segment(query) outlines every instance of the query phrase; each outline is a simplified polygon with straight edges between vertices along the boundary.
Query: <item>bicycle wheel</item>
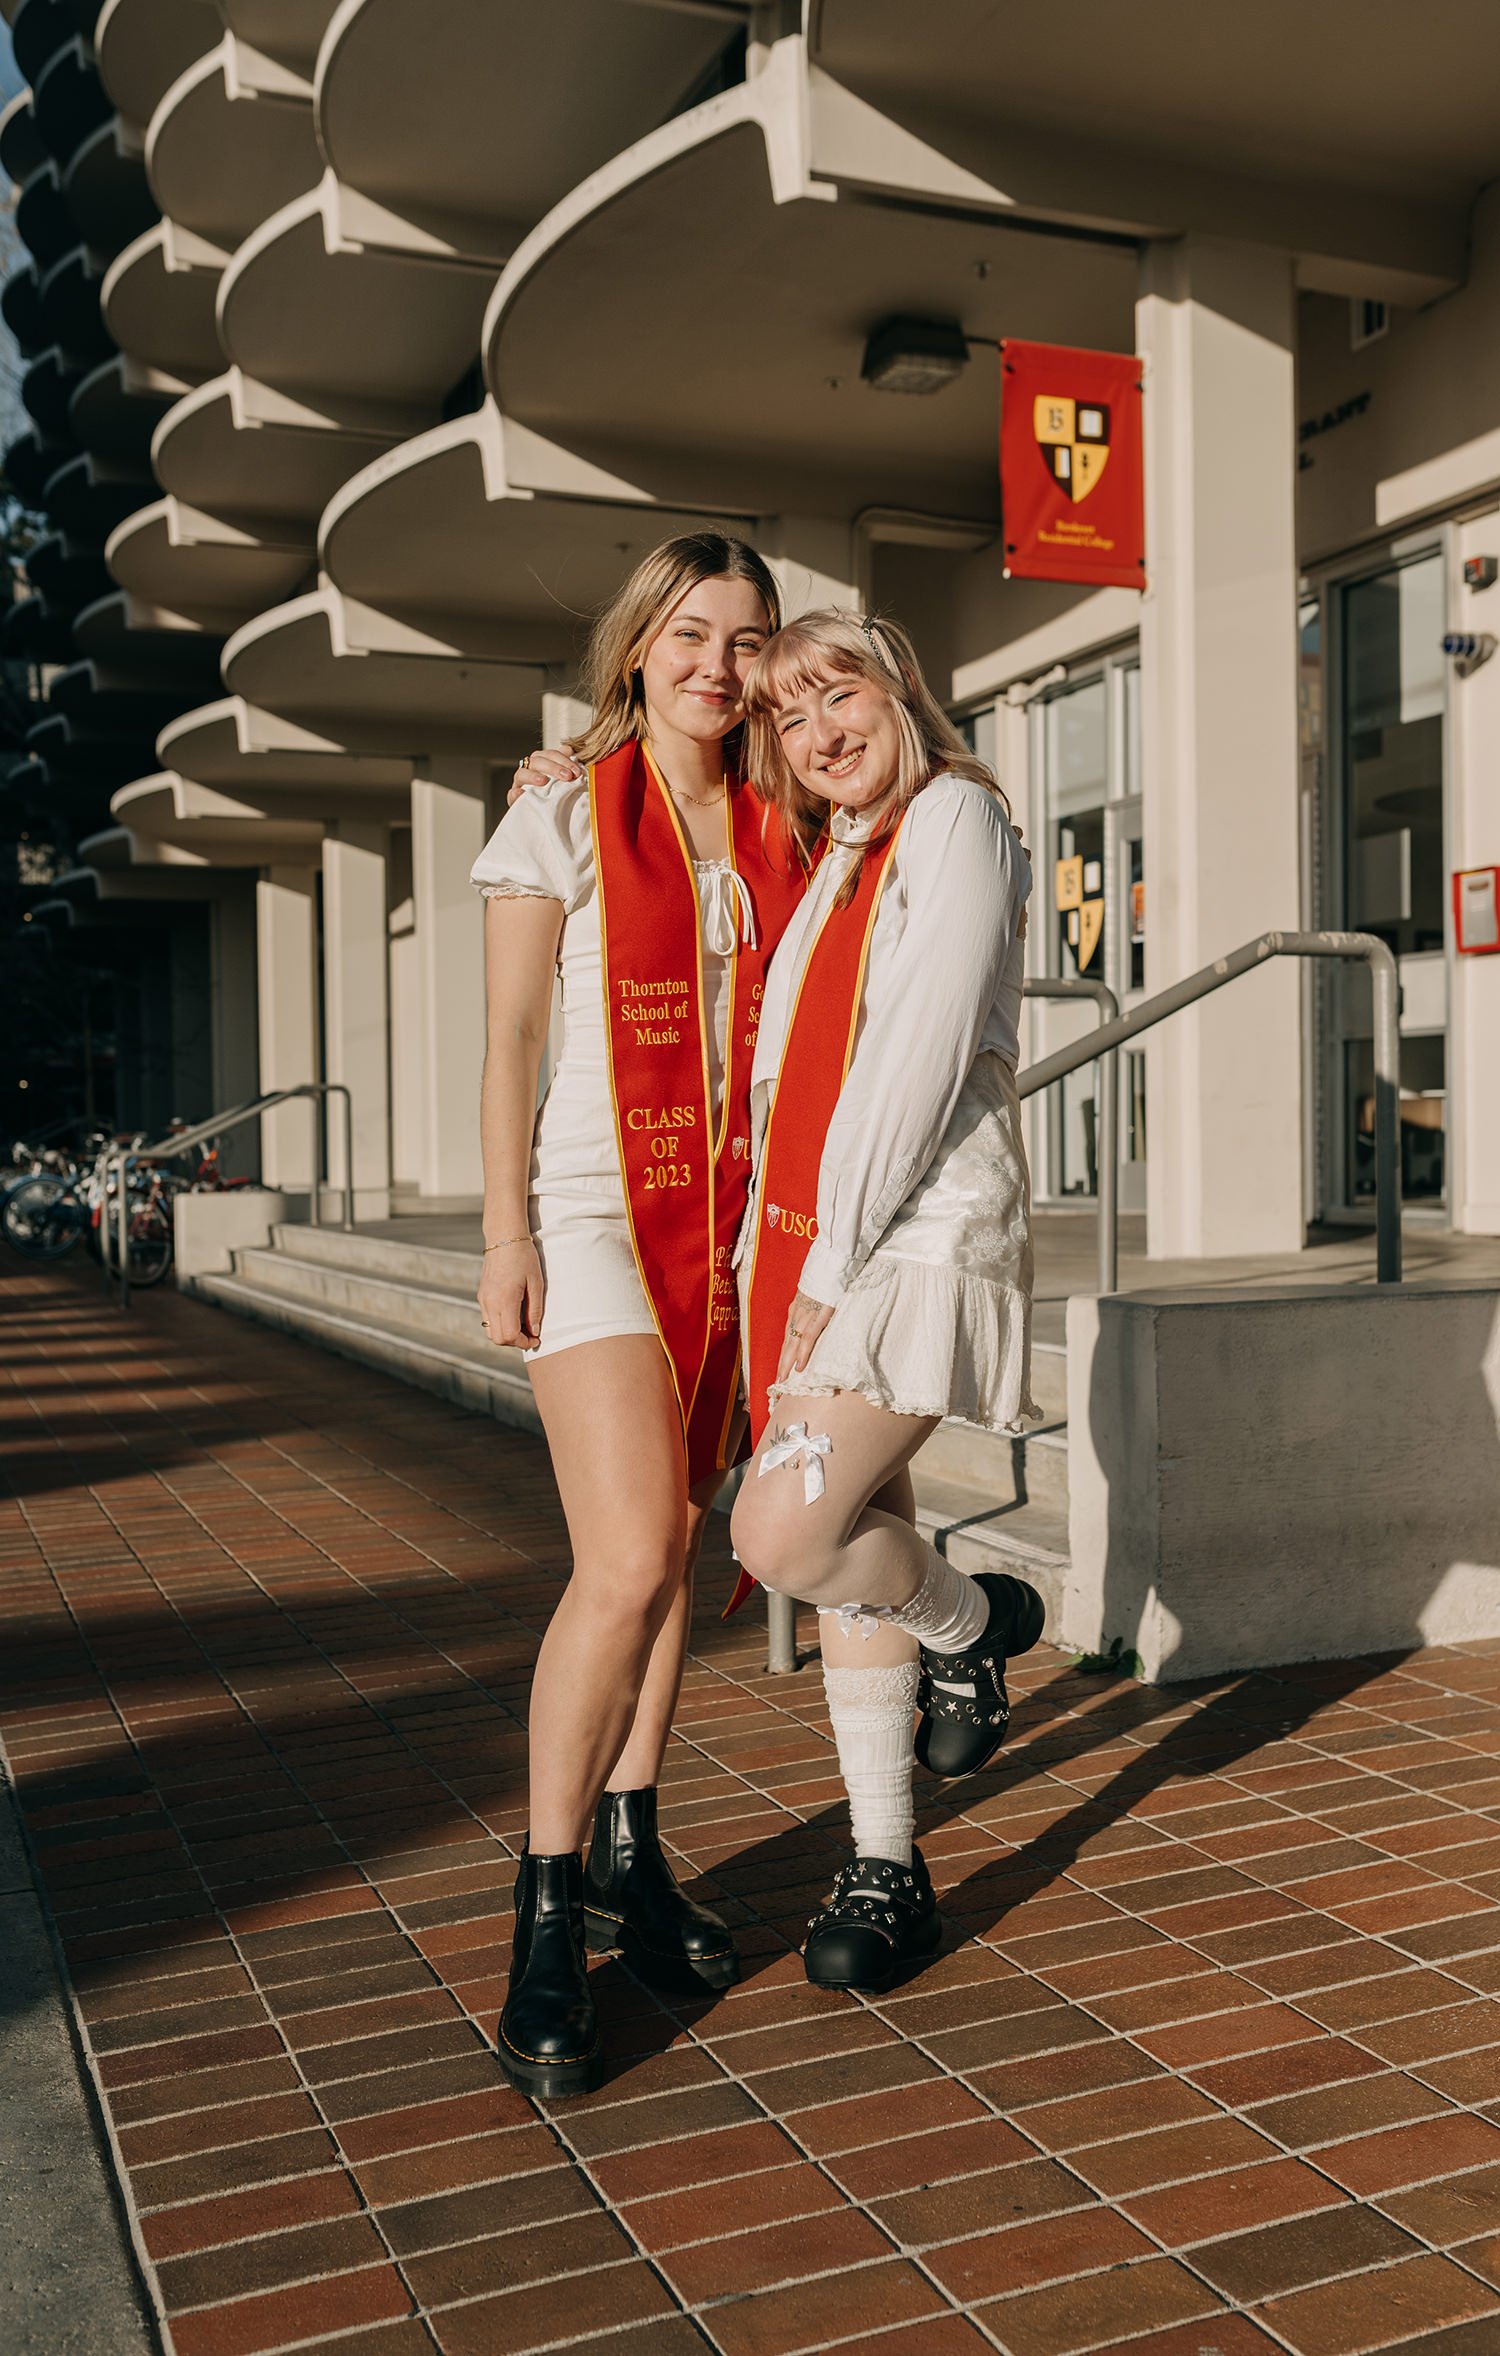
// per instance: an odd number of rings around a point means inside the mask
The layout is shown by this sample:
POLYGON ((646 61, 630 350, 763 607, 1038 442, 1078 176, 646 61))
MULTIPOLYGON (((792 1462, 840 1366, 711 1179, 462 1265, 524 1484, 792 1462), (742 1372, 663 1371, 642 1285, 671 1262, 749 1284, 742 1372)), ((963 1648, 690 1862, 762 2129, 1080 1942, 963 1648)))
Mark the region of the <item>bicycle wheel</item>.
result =
POLYGON ((80 1208, 67 1180, 45 1172, 24 1180, 7 1193, 0 1218, 7 1240, 28 1256, 49 1259, 60 1258, 79 1241, 83 1225, 80 1208))
POLYGON ((152 1199, 131 1209, 129 1235, 130 1281, 133 1286, 144 1287, 159 1283, 171 1267, 173 1258, 173 1230, 169 1205, 161 1199, 152 1199))

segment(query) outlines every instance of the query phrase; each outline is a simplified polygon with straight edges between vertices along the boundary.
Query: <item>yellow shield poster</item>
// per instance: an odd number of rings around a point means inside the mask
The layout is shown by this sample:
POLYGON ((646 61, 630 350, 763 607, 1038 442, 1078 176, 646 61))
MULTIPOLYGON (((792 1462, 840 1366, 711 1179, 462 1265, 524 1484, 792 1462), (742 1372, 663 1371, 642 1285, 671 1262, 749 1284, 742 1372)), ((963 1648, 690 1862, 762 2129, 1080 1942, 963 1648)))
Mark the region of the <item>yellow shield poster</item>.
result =
POLYGON ((1057 487, 1076 505, 1088 497, 1101 480, 1109 459, 1110 412, 1106 405, 1065 396, 1036 395, 1033 406, 1033 433, 1057 487))

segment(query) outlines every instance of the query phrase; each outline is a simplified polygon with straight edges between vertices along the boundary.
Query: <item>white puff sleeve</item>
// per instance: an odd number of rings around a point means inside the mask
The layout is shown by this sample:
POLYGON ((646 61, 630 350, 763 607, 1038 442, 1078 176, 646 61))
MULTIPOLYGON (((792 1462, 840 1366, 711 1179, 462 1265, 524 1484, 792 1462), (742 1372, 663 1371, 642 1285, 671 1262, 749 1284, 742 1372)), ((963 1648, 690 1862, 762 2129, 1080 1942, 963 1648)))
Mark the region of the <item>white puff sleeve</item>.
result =
POLYGON ((485 896, 555 898, 570 915, 593 889, 594 865, 586 779, 561 781, 525 790, 507 810, 471 870, 471 882, 485 896))
POLYGON ((970 1069, 1015 940, 1030 884, 1030 870, 998 798, 975 784, 943 777, 923 792, 907 816, 895 854, 906 902, 904 927, 888 951, 872 942, 870 984, 878 955, 881 963, 878 1013, 873 986, 867 992, 868 1012, 827 1133, 817 1193, 818 1234, 801 1272, 800 1291, 827 1305, 840 1300, 896 1213, 931 1164, 970 1069))

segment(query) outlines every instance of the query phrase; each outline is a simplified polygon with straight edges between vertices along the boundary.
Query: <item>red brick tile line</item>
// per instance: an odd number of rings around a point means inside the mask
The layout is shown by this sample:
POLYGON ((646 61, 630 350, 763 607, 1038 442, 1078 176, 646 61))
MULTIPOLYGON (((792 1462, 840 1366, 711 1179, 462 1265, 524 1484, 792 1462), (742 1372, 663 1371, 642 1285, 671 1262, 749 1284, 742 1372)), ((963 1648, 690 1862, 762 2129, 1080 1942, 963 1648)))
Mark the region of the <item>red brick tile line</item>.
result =
POLYGON ((723 2002, 665 2000, 600 1969, 614 2066, 598 2094, 543 2115, 499 2082, 486 2042, 505 1972, 511 1857, 523 1811, 525 1682, 567 1559, 544 1456, 531 1441, 193 1304, 155 1297, 122 1323, 76 1275, 6 1271, 8 1384, 0 1433, 0 1725, 140 2251, 176 2356, 330 2347, 355 2355, 571 2348, 783 2356, 818 2346, 922 2356, 992 2347, 1020 2356, 1240 2356, 1271 2347, 1317 2356, 1410 2346, 1433 2356, 1492 2356, 1500 2346, 1500 1648, 1479 1646, 1155 1691, 1083 1678, 1045 1650, 1020 1670, 1014 1743, 994 1773, 953 1791, 924 1786, 921 1835, 954 1930, 940 1961, 877 2004, 809 1990, 792 1947, 839 1854, 844 1825, 816 1674, 767 1682, 754 1626, 718 1624, 711 1563, 662 1811, 681 1870, 737 1923, 747 1977, 723 2002))

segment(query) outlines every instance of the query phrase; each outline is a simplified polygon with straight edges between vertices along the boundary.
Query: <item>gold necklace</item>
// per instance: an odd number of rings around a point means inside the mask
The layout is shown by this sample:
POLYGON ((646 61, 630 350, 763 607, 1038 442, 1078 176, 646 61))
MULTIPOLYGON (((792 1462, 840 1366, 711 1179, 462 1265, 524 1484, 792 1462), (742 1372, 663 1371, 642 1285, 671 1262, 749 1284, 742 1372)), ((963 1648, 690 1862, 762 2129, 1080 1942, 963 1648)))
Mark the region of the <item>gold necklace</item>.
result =
POLYGON ((717 807, 723 802, 727 788, 727 775, 721 775, 718 792, 710 797, 696 795, 671 785, 650 747, 646 744, 645 749, 658 777, 674 801, 683 800, 700 807, 717 807))

